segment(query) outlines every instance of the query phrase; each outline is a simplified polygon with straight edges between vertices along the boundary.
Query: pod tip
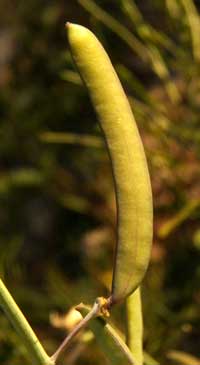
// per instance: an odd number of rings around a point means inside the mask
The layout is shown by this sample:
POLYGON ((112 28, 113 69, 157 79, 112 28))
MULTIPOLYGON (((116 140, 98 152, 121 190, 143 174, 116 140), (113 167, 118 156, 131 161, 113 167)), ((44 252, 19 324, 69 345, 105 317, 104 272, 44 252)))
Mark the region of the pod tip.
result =
POLYGON ((85 43, 85 41, 88 37, 88 36, 92 34, 89 29, 81 25, 75 23, 67 22, 66 23, 65 25, 68 36, 69 42, 71 46, 79 44, 84 40, 85 43))
POLYGON ((65 24, 65 28, 68 29, 71 24, 68 20, 65 24))
POLYGON ((84 27, 78 24, 67 21, 65 24, 65 26, 67 29, 71 27, 75 27, 78 28, 76 27, 81 28, 79 27, 83 28, 84 27))

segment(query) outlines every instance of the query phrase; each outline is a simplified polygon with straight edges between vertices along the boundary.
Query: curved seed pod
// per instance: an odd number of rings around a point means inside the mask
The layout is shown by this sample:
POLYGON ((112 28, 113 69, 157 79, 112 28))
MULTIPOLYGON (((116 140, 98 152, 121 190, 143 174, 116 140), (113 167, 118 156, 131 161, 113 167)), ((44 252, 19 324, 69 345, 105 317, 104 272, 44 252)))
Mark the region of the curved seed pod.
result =
POLYGON ((68 37, 72 56, 80 74, 88 89, 90 97, 97 114, 101 127, 103 131, 111 160, 116 193, 117 207, 117 220, 118 234, 112 288, 112 292, 110 300, 112 304, 121 300, 130 294, 137 288, 144 276, 149 260, 152 238, 152 199, 150 182, 147 165, 142 143, 137 128, 129 103, 108 56, 100 43, 91 31, 84 27, 76 24, 67 23, 68 37))

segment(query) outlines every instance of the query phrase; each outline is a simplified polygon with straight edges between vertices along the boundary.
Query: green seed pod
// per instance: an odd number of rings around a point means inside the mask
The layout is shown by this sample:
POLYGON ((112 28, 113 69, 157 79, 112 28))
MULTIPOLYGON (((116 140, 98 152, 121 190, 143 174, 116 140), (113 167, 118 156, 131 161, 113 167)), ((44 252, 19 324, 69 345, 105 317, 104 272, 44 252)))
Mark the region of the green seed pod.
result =
POLYGON ((113 277, 112 292, 110 299, 112 304, 122 300, 136 289, 142 281, 149 261, 152 238, 152 201, 150 181, 144 150, 132 112, 126 96, 115 71, 108 56, 100 43, 91 31, 84 27, 76 24, 67 23, 68 36, 72 57, 87 88, 104 134, 112 165, 115 186, 117 205, 117 220, 118 234, 113 277))

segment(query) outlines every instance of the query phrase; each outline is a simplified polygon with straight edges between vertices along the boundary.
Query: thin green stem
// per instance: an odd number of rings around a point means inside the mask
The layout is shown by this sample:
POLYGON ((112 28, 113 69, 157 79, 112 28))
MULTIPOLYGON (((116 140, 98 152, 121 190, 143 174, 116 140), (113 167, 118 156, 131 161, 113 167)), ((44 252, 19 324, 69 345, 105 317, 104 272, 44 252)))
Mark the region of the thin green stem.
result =
POLYGON ((74 144, 81 145, 87 147, 91 147, 100 148, 104 147, 104 143, 102 139, 101 138, 97 136, 93 136, 88 134, 84 135, 74 133, 52 132, 45 131, 40 133, 39 138, 42 142, 49 143, 58 143, 74 144))
POLYGON ((27 349, 33 362, 38 365, 53 365, 54 363, 47 354, 42 346, 40 342, 27 321, 23 314, 17 305, 1 279, 0 280, 0 305, 12 323, 16 330, 22 338, 23 342, 27 349))
MULTIPOLYGON (((89 327, 94 334, 97 342, 101 349, 104 353, 112 365, 120 365, 124 364, 129 365, 136 365, 136 362, 130 350, 124 341, 123 336, 118 330, 109 323, 102 317, 98 318, 95 318, 88 323, 89 327)), ((82 315, 86 315, 90 312, 91 308, 85 305, 81 305, 76 308, 82 315)))
POLYGON ((142 365, 143 363, 143 324, 142 313, 141 302, 140 289, 139 287, 136 291, 127 298, 126 306, 127 312, 127 342, 130 349, 136 361, 136 365, 142 365))
POLYGON ((198 64, 200 61, 200 39, 199 35, 200 27, 200 18, 194 2, 195 1, 189 0, 181 0, 182 4, 184 8, 188 23, 188 24, 190 28, 192 42, 194 59, 195 59, 198 64))

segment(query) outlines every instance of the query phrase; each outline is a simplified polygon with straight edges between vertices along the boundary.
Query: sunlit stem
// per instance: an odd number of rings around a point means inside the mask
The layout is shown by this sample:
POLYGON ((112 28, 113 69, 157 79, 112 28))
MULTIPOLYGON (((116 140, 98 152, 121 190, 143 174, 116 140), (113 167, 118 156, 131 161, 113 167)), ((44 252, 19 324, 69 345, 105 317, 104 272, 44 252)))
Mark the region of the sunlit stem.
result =
POLYGON ((127 343, 135 359, 136 363, 136 365, 142 365, 143 363, 143 323, 142 312, 141 299, 140 288, 138 288, 135 292, 128 297, 126 301, 127 321, 127 343))
POLYGON ((37 337, 30 326, 23 314, 17 305, 1 279, 0 280, 0 305, 21 337, 23 342, 27 349, 33 362, 38 365, 53 365, 54 363, 46 353, 37 337))

